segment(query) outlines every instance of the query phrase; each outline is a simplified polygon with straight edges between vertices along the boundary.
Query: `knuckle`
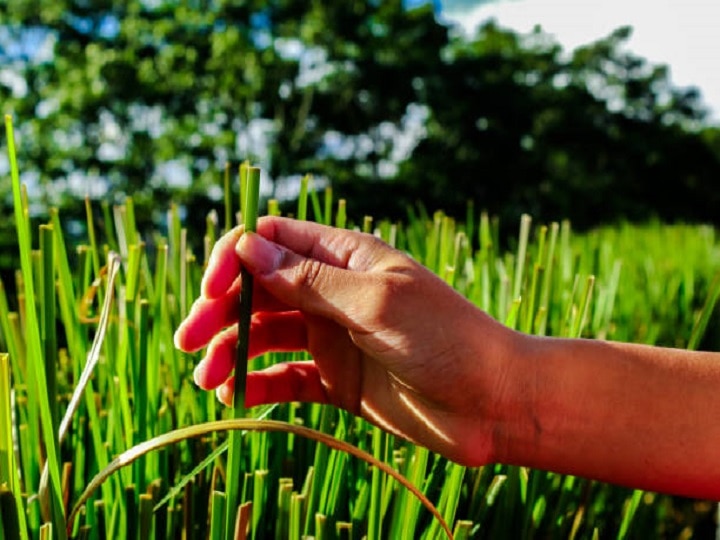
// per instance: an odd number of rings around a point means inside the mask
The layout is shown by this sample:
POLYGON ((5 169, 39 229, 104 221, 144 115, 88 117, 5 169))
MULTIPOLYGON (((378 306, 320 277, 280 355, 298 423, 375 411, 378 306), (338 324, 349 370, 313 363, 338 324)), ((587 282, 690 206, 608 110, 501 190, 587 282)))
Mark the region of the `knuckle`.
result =
POLYGON ((295 275, 295 285, 302 290, 313 290, 318 287, 323 273, 323 267, 322 263, 314 259, 302 259, 297 268, 295 275))

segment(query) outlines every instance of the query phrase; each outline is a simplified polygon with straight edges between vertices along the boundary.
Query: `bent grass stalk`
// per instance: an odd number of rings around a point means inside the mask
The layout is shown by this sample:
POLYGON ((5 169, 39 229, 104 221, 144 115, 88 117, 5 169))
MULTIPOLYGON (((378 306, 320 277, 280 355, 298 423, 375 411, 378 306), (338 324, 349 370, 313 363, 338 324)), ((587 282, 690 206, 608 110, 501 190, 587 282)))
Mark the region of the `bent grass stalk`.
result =
POLYGON ((244 418, 213 421, 174 430, 136 445, 118 456, 92 479, 78 499, 70 513, 69 522, 73 521, 79 511, 97 489, 115 472, 131 464, 149 452, 173 445, 190 438, 199 437, 218 431, 227 431, 236 432, 242 435, 242 430, 251 431, 291 433, 298 436, 313 440, 334 449, 342 451, 357 458, 378 469, 395 480, 412 493, 425 507, 437 521, 448 538, 453 539, 452 533, 440 512, 420 490, 389 465, 375 458, 367 452, 327 434, 305 427, 272 420, 261 420, 244 418))

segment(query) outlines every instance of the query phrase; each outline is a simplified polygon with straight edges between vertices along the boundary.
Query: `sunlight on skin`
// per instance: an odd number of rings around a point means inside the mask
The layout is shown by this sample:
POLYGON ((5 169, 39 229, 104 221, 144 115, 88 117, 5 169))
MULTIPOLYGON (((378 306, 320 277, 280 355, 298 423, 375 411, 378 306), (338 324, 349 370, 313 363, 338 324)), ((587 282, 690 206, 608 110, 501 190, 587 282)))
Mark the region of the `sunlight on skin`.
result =
POLYGON ((360 405, 361 409, 361 416, 367 419, 377 426, 384 430, 397 435, 407 440, 414 440, 413 438, 396 427, 388 423, 379 412, 369 405, 366 400, 362 400, 360 405))
POLYGON ((444 441, 450 446, 454 446, 456 443, 437 425, 430 420, 425 413, 423 413, 417 405, 415 405, 405 392, 399 392, 398 397, 409 410, 419 419, 424 423, 424 425, 438 437, 444 441))

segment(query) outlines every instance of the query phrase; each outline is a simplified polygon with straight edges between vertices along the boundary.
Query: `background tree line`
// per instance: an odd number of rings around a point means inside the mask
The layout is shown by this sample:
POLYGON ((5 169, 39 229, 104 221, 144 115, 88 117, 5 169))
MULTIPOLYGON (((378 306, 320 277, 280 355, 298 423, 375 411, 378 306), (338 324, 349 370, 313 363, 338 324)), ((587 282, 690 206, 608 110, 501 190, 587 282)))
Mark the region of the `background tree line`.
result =
MULTIPOLYGON (((319 186, 331 184, 336 194, 348 198, 354 216, 400 217, 417 201, 462 217, 468 201, 510 220, 527 211, 542 220, 570 218, 578 228, 618 219, 641 220, 651 218, 718 222, 720 155, 719 129, 710 126, 698 91, 672 87, 666 67, 652 65, 622 48, 631 31, 626 27, 570 54, 541 30, 523 36, 488 23, 470 37, 437 22, 432 5, 407 10, 401 0, 330 2, 291 0, 10 0, 0 7, 0 99, 4 112, 13 113, 19 134, 20 160, 34 203, 60 205, 65 213, 82 212, 79 196, 114 201, 131 192, 145 219, 155 220, 173 200, 187 208, 189 219, 203 220, 208 209, 218 206, 223 166, 248 158, 267 170, 266 195, 292 201, 299 175, 310 171, 319 186)), ((0 189, 0 205, 10 205, 8 184, 0 189)))

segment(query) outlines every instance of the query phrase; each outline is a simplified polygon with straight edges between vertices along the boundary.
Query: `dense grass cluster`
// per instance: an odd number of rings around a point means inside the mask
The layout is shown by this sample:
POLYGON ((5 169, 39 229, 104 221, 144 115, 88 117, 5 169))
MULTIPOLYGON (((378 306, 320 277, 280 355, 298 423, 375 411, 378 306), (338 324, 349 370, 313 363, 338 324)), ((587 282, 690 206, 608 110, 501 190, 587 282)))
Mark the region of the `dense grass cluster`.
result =
MULTIPOLYGON (((26 197, 21 190, 10 133, 9 140, 21 261, 12 299, 0 288, 1 347, 9 353, 0 356, 0 538, 65 538, 111 538, 225 538, 226 491, 237 481, 240 515, 250 538, 442 538, 441 526, 409 491, 375 467, 346 453, 292 433, 251 431, 242 434, 241 477, 227 477, 227 433, 212 431, 145 454, 108 478, 68 524, 69 514, 92 479, 116 457, 141 442, 177 429, 231 417, 211 393, 200 392, 192 383, 192 371, 199 357, 178 353, 171 336, 197 294, 204 264, 217 237, 236 221, 228 189, 223 225, 208 216, 203 253, 191 253, 186 231, 174 206, 167 211, 166 232, 142 238, 136 228, 132 198, 117 207, 87 205, 87 239, 82 245, 68 246, 57 211, 36 231, 30 229, 26 197), (85 387, 82 374, 88 365, 92 368, 85 387), (62 424, 66 409, 78 409, 62 424)), ((720 266, 720 246, 711 228, 691 226, 619 226, 574 236, 568 223, 533 226, 526 216, 510 249, 502 249, 498 222, 470 211, 461 223, 439 212, 429 216, 418 209, 405 224, 365 220, 357 226, 408 252, 493 316, 524 332, 561 336, 582 336, 696 347, 706 329, 719 288, 713 277, 720 266)), ((395 468, 432 501, 458 538, 560 538, 655 537, 692 531, 701 512, 687 511, 682 501, 541 471, 496 465, 469 470, 392 436, 347 413, 328 406, 295 403, 249 410, 248 417, 273 419, 320 430, 365 451, 395 468)), ((334 201, 330 189, 318 196, 304 184, 296 216, 349 228, 344 201, 334 201)), ((307 357, 299 353, 274 353, 251 362, 251 369, 307 357)))

